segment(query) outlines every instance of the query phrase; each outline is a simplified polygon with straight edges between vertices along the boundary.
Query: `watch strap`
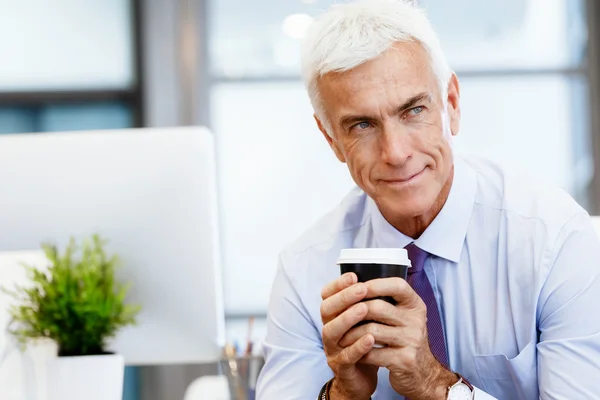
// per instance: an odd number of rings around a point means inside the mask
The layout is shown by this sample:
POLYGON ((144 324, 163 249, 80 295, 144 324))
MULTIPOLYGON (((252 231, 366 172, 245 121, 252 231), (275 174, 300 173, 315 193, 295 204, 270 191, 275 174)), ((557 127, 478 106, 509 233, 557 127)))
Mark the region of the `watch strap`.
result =
POLYGON ((460 385, 464 387, 467 387, 471 394, 470 398, 474 400, 474 394, 475 390, 473 385, 466 379, 461 375, 458 373, 454 372, 458 379, 458 381, 452 385, 447 388, 446 395, 446 400, 450 398, 451 393, 454 388, 460 385))
POLYGON ((465 377, 460 374, 455 372, 455 373, 462 382, 463 383, 472 391, 470 392, 474 392, 474 387, 465 377))
POLYGON ((317 400, 328 400, 330 399, 329 394, 333 381, 334 378, 332 378, 322 387, 318 397, 317 400))
POLYGON ((318 400, 328 400, 329 398, 329 390, 330 390, 333 379, 332 377, 332 379, 326 382, 321 389, 321 390, 317 399, 318 400))

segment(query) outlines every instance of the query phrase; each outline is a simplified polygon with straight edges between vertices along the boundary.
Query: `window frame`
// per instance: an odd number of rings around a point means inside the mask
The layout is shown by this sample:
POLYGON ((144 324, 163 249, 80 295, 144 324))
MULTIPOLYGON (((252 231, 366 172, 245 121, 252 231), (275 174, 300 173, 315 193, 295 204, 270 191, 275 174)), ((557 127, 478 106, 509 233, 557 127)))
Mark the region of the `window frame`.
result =
POLYGON ((41 108, 48 105, 65 104, 77 104, 110 101, 123 103, 131 108, 132 114, 133 127, 141 127, 145 125, 145 116, 143 103, 144 95, 144 80, 142 64, 143 57, 142 50, 142 0, 130 0, 132 20, 132 33, 134 56, 133 60, 134 76, 134 83, 130 88, 105 90, 101 89, 79 90, 17 91, 0 91, 0 107, 16 107, 41 108))

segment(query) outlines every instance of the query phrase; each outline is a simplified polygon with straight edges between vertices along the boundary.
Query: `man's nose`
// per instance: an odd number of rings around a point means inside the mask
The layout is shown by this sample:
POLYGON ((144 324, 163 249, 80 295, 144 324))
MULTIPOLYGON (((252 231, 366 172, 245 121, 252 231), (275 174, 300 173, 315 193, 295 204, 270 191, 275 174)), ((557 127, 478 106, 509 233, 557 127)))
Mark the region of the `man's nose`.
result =
POLYGON ((381 154, 382 161, 390 165, 397 166, 403 166, 409 158, 411 158, 413 151, 413 144, 410 135, 403 128, 396 126, 385 127, 380 138, 381 154))

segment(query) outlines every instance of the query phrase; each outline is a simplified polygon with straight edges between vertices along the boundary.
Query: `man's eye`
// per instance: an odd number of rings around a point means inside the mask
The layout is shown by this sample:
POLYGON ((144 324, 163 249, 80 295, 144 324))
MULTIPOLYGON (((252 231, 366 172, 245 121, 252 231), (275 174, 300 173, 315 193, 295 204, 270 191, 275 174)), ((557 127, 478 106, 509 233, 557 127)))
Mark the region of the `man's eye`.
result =
POLYGON ((413 115, 417 115, 424 111, 424 107, 423 106, 420 106, 412 108, 409 112, 413 114, 413 115))
POLYGON ((362 130, 363 129, 367 129, 372 125, 368 122, 364 121, 355 125, 355 127, 362 130))
POLYGON ((419 107, 411 108, 409 112, 414 115, 417 115, 422 113, 425 108, 426 107, 421 106, 417 106, 419 107))

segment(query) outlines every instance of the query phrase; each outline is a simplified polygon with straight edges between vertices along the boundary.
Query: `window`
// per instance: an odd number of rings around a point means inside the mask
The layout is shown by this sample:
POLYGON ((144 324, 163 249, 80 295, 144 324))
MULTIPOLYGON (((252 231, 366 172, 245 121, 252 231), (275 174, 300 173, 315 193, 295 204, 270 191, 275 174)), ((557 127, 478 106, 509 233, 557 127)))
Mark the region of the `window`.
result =
POLYGON ((212 94, 213 124, 217 140, 221 219, 224 295, 228 313, 250 313, 264 311, 270 291, 270 283, 280 250, 319 217, 334 207, 354 185, 344 165, 335 158, 311 117, 312 108, 301 82, 280 83, 262 82, 243 84, 222 84, 215 87, 212 94), (256 282, 266 285, 257 291, 256 282))
POLYGON ((127 0, 63 0, 59 3, 37 0, 26 0, 22 1, 0 0, 0 52, 2 59, 0 66, 0 92, 85 90, 96 89, 106 90, 125 89, 133 86, 135 80, 132 26, 133 17, 131 3, 127 0))
POLYGON ((134 4, 129 0, 111 0, 99 2, 92 0, 66 0, 59 5, 41 0, 29 0, 22 2, 0 0, 0 52, 3 56, 3 61, 0 65, 0 133, 44 132, 74 130, 125 128, 141 124, 141 99, 136 71, 135 26, 134 4))
POLYGON ((35 106, 6 107, 0 109, 0 133, 19 133, 65 131, 99 129, 114 129, 132 127, 134 124, 131 106, 121 102, 87 102, 83 104, 59 104, 35 106))
MULTIPOLYGON (((529 70, 576 67, 584 60, 586 43, 586 31, 582 0, 507 0, 496 2, 488 2, 476 0, 420 0, 435 28, 451 65, 458 71, 507 70, 529 70)), ((295 37, 310 20, 301 16, 316 16, 333 4, 333 0, 261 0, 257 2, 249 2, 238 0, 212 0, 209 18, 210 72, 217 78, 238 78, 259 77, 265 79, 284 76, 297 77, 299 72, 300 52, 300 41, 295 37)))

